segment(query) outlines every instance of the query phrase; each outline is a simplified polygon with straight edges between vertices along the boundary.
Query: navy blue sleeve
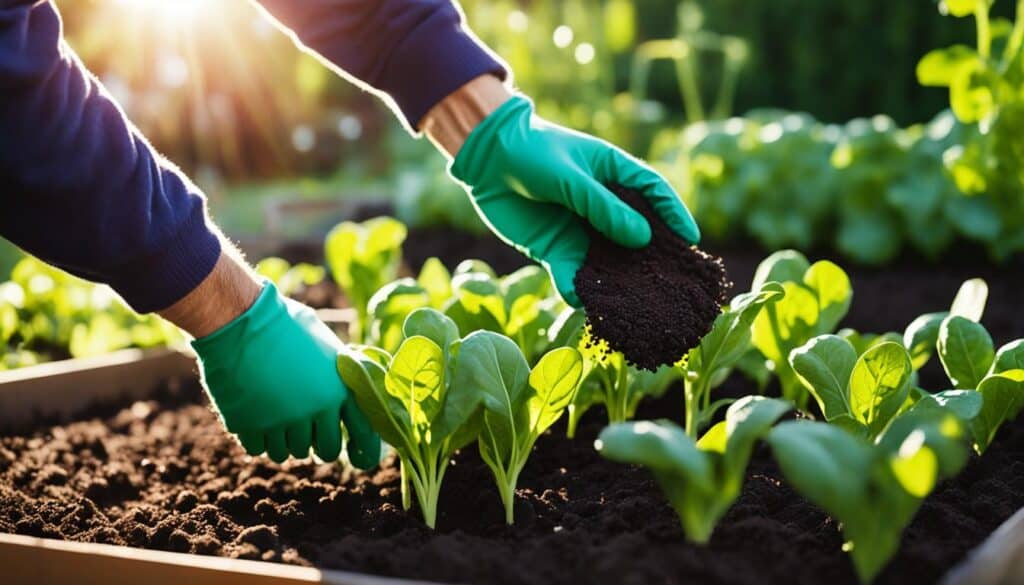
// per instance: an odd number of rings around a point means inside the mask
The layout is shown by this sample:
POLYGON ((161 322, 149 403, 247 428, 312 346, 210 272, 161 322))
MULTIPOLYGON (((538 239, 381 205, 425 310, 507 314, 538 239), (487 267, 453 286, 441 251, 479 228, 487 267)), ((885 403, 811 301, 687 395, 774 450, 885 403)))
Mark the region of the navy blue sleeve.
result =
POLYGON ((89 74, 61 38, 61 21, 52 3, 35 0, 0 0, 0 235, 42 259, 86 279, 110 284, 136 311, 148 312, 166 308, 187 294, 210 273, 219 256, 222 244, 206 216, 205 199, 194 185, 154 151, 93 76, 89 74))
POLYGON ((318 55, 338 72, 396 105, 408 126, 415 130, 424 115, 442 99, 469 81, 484 74, 493 74, 503 79, 507 76, 505 67, 463 26, 461 12, 452 0, 258 0, 261 5, 291 33, 295 41, 318 55))
MULTIPOLYGON (((137 311, 148 312, 166 308, 187 294, 210 273, 221 251, 221 238, 207 218, 205 198, 174 166, 156 153, 62 39, 61 20, 52 2, 41 0, 0 0, 0 234, 40 258, 86 279, 110 284, 137 311)), ((506 69, 462 26, 461 13, 450 0, 261 0, 263 7, 290 31, 294 38, 340 72, 395 105, 412 129, 434 104, 468 81, 487 72, 503 77, 506 69)))

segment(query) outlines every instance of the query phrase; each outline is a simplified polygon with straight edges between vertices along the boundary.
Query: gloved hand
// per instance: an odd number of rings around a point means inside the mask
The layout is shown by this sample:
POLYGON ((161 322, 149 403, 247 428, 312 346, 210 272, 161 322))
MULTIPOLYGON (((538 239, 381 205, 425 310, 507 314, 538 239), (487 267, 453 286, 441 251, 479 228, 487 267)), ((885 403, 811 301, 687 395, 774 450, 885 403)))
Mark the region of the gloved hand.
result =
POLYGON ((380 440, 340 379, 336 367, 337 355, 343 344, 309 307, 283 297, 272 283, 267 283, 252 307, 215 333, 191 342, 202 363, 203 382, 227 429, 236 434, 249 455, 257 455, 266 452, 273 461, 283 462, 290 454, 298 458, 308 457, 311 446, 324 461, 336 459, 340 453, 342 440, 339 419, 344 422, 349 438, 347 449, 350 461, 359 468, 375 467, 380 457, 380 440))
POLYGON ((674 191, 661 176, 640 161, 602 140, 555 125, 534 114, 532 103, 526 97, 514 96, 496 109, 474 128, 458 152, 450 168, 451 175, 466 185, 481 216, 497 235, 548 269, 559 292, 567 303, 580 307, 573 282, 576 272, 583 264, 589 245, 585 222, 620 245, 636 249, 650 243, 651 230, 646 220, 606 188, 604 184, 615 183, 643 192, 669 227, 688 242, 697 243, 701 237, 695 221, 674 191))

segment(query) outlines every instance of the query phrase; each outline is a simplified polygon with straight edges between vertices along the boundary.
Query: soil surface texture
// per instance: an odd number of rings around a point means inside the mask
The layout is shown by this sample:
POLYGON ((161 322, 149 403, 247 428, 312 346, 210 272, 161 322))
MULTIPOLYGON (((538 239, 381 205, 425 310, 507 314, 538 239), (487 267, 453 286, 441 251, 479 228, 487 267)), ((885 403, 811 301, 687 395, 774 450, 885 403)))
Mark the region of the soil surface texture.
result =
MULTIPOLYGON (((856 579, 834 520, 802 499, 786 484, 764 445, 753 456, 742 495, 718 527, 707 548, 687 544, 674 514, 647 471, 602 460, 591 445, 604 422, 601 408, 591 409, 581 422, 576 440, 565 439, 564 420, 539 440, 519 482, 515 526, 508 528, 489 471, 473 447, 458 454, 445 479, 436 533, 424 527, 417 513, 401 511, 398 470, 392 459, 372 474, 339 473, 338 465, 291 461, 282 465, 247 456, 221 428, 195 383, 173 385, 150 401, 99 405, 73 422, 55 426, 41 421, 30 431, 15 435, 0 429, 0 532, 290 563, 455 583, 520 584, 855 584, 856 579)), ((934 583, 1024 503, 1024 419, 1005 425, 983 458, 974 457, 958 476, 941 484, 924 503, 904 536, 901 550, 877 580, 881 584, 934 583)), ((867 331, 900 330, 918 314, 947 308, 962 280, 979 275, 992 287, 984 321, 998 344, 1024 336, 1024 313, 1019 310, 1024 264, 990 268, 965 255, 935 267, 908 260, 886 270, 849 269, 855 292, 853 307, 843 325, 867 331)), ((739 292, 747 288, 761 252, 728 249, 724 255, 739 292)), ((683 419, 681 392, 677 387, 660 399, 642 404, 637 417, 683 419)), ((749 394, 754 388, 736 375, 722 387, 720 396, 749 394)), ((928 390, 945 389, 943 378, 932 363, 921 378, 928 390)))
POLYGON ((661 366, 675 363, 697 344, 710 329, 731 289, 722 261, 689 244, 667 226, 640 191, 612 185, 611 190, 621 199, 644 216, 651 226, 652 238, 649 245, 639 249, 626 248, 591 229, 589 249, 584 264, 575 277, 576 290, 587 316, 587 323, 593 336, 606 342, 609 349, 620 352, 635 366, 653 371, 661 366))

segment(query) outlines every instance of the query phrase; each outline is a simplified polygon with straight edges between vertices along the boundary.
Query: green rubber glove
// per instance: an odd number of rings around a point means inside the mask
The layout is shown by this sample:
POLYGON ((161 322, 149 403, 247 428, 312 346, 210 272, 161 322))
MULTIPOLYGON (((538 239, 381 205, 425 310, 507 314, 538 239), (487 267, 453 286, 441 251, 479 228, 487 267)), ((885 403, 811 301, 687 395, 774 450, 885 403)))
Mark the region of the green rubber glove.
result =
POLYGON ((450 166, 450 174, 466 185, 481 217, 498 236, 547 268, 560 294, 567 303, 580 307, 573 281, 585 258, 589 245, 585 222, 620 245, 635 248, 643 247, 650 242, 651 230, 646 220, 607 189, 604 184, 616 183, 643 192, 667 225, 688 242, 697 244, 701 235, 692 216, 666 181, 648 166, 605 141, 558 126, 535 115, 532 104, 526 97, 514 96, 485 118, 469 135, 450 166))
POLYGON ((204 386, 228 430, 235 434, 250 456, 266 452, 273 461, 282 462, 290 455, 300 458, 308 457, 311 446, 322 460, 331 461, 339 456, 342 442, 340 421, 344 422, 349 438, 347 450, 351 463, 360 468, 374 467, 380 459, 380 439, 354 401, 337 373, 336 360, 342 344, 335 334, 319 320, 311 308, 281 296, 273 284, 267 282, 255 303, 247 311, 213 334, 191 342, 201 361, 204 386))

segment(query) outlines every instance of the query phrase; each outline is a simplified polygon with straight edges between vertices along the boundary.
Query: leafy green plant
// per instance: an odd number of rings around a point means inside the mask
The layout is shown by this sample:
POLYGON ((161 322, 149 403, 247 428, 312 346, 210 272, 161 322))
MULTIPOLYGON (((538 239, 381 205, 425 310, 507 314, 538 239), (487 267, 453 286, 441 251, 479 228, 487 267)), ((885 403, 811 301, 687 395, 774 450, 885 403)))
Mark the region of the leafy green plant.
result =
POLYGON ((941 479, 953 476, 962 468, 967 455, 964 426, 956 415, 941 407, 912 409, 894 419, 874 441, 853 434, 833 424, 807 421, 782 422, 768 434, 767 439, 787 481, 807 499, 823 508, 839 522, 846 541, 843 547, 850 555, 861 582, 870 583, 898 549, 903 529, 910 523, 923 500, 941 479))
POLYGON ((561 417, 576 391, 583 371, 583 364, 579 352, 575 348, 562 347, 545 354, 531 371, 520 349, 507 337, 487 331, 478 331, 465 338, 460 347, 454 375, 454 384, 471 388, 481 395, 485 410, 479 440, 480 455, 493 473, 505 510, 507 524, 512 524, 514 519, 514 499, 516 484, 536 441, 542 433, 561 417))
POLYGON ((11 369, 57 359, 98 355, 132 347, 146 348, 174 345, 182 341, 181 335, 175 327, 155 315, 139 316, 120 300, 110 288, 79 279, 27 255, 15 265, 9 280, 0 284, 0 346, 5 351, 0 369, 11 369))
POLYGON ((799 252, 787 250, 773 253, 759 265, 753 280, 752 290, 759 290, 768 282, 780 282, 785 296, 766 306, 754 319, 751 332, 753 346, 758 349, 767 361, 769 368, 778 376, 782 389, 782 395, 802 409, 807 405, 807 394, 791 367, 788 358, 791 351, 816 336, 833 332, 841 319, 847 314, 852 296, 852 290, 848 276, 841 268, 828 261, 820 261, 812 264, 799 252))
POLYGON ((765 437, 773 425, 792 407, 782 400, 753 396, 748 396, 732 404, 727 411, 725 420, 715 425, 697 442, 682 429, 669 421, 657 422, 644 421, 614 424, 603 430, 595 443, 596 449, 606 458, 620 462, 639 465, 649 468, 678 515, 687 538, 697 543, 707 543, 719 519, 726 513, 741 491, 750 457, 756 441, 765 437))
POLYGON ((775 282, 766 282, 756 291, 742 294, 733 299, 729 306, 716 319, 709 333, 703 337, 699 345, 691 350, 678 365, 683 374, 685 403, 685 429, 688 436, 695 440, 701 428, 709 422, 719 408, 729 403, 728 398, 711 403, 710 396, 713 389, 724 381, 730 372, 751 349, 751 326, 763 308, 779 301, 785 295, 783 286, 775 282))
POLYGON ((1024 406, 1024 340, 1016 340, 1006 344, 997 350, 989 333, 980 322, 984 312, 988 294, 987 284, 981 278, 964 281, 948 311, 925 314, 914 320, 907 328, 903 336, 903 343, 910 353, 914 369, 920 369, 937 353, 952 386, 958 390, 943 391, 936 395, 956 393, 978 395, 980 407, 970 410, 961 409, 957 413, 967 423, 974 440, 975 450, 981 453, 988 447, 1003 423, 1017 417, 1024 406))
POLYGON ((835 335, 821 335, 790 353, 789 362, 797 377, 815 399, 828 422, 842 427, 860 436, 874 438, 880 435, 903 406, 910 395, 913 373, 910 355, 901 344, 889 341, 871 347, 860 355, 849 341, 835 335))
POLYGON ((374 292, 396 278, 401 259, 401 246, 408 234, 404 224, 388 217, 379 217, 359 223, 345 221, 334 227, 328 234, 325 241, 325 257, 334 279, 350 301, 359 316, 350 326, 350 340, 358 344, 364 341, 367 306, 374 292))
POLYGON ((985 200, 992 212, 987 218, 993 251, 997 258, 1005 258, 1024 247, 1024 141, 1020 138, 1024 124, 1024 1, 1018 0, 1016 20, 992 19, 991 12, 995 0, 946 0, 939 5, 943 12, 954 17, 973 17, 976 22, 977 38, 975 48, 960 44, 931 51, 918 62, 917 76, 921 85, 948 88, 951 109, 960 121, 971 129, 959 144, 944 153, 944 160, 959 189, 974 199, 985 200))
POLYGON ((313 286, 323 281, 326 275, 326 271, 323 267, 301 262, 294 265, 279 257, 270 257, 260 260, 254 267, 257 273, 273 282, 281 293, 287 296, 291 296, 305 288, 313 286))
POLYGON ((503 334, 513 339, 526 356, 529 363, 534 363, 550 346, 546 333, 565 304, 554 294, 548 275, 538 266, 527 266, 499 278, 490 266, 480 260, 465 260, 450 274, 437 259, 429 259, 416 279, 405 278, 389 283, 376 292, 368 303, 369 324, 366 339, 368 343, 393 351, 401 339, 401 326, 406 316, 417 308, 430 307, 443 312, 455 322, 463 336, 477 330, 485 330, 503 334))
POLYGON ((1003 346, 996 352, 990 335, 981 324, 959 315, 948 315, 940 325, 936 346, 938 354, 946 373, 954 387, 962 389, 975 389, 982 395, 983 403, 976 417, 966 419, 974 438, 975 449, 980 453, 984 452, 991 443, 1002 423, 1016 418, 1024 407, 1024 340, 1016 340, 1003 346))
POLYGON ((338 358, 339 373, 353 393, 357 403, 384 440, 394 447, 401 459, 403 505, 407 510, 411 504, 409 490, 411 484, 426 524, 432 528, 436 525, 438 500, 444 475, 453 453, 476 439, 480 427, 479 417, 480 389, 467 384, 452 383, 460 341, 454 322, 432 309, 422 309, 409 315, 405 323, 405 338, 393 356, 379 349, 369 348, 362 351, 347 349, 338 358))

